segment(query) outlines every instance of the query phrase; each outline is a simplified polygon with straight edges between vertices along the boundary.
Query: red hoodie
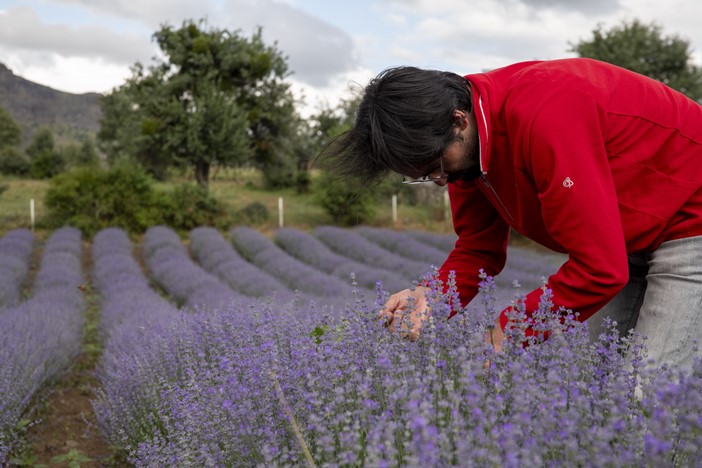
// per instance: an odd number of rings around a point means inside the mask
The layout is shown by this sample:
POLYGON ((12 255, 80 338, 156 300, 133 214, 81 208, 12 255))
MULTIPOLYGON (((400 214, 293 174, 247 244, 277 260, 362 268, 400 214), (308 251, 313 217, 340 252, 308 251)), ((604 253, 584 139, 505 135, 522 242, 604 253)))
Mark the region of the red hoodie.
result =
MULTIPOLYGON (((471 84, 480 145, 481 177, 472 182, 459 181, 448 185, 454 226, 459 238, 440 272, 445 280, 451 270, 455 270, 461 301, 465 304, 477 294, 479 268, 494 276, 500 272, 505 264, 509 228, 557 252, 568 254, 568 259, 548 281, 555 304, 579 312, 579 319, 584 321, 612 299, 628 281, 627 253, 654 251, 665 240, 702 235, 702 106, 659 82, 612 65, 586 58, 519 63, 486 73, 465 76, 471 84)), ((536 309, 542 291, 528 293, 526 304, 528 313, 536 309)), ((507 324, 506 310, 500 316, 502 328, 507 324)))

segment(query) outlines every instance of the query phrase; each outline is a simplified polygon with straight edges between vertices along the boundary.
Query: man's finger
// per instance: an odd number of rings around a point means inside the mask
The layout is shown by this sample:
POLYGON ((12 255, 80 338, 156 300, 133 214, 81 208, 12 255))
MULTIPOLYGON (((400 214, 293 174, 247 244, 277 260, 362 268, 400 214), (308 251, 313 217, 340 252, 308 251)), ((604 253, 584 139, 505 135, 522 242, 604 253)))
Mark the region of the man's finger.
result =
POLYGON ((386 310, 381 310, 378 314, 378 322, 383 326, 387 328, 391 323, 393 320, 394 315, 393 313, 386 310))

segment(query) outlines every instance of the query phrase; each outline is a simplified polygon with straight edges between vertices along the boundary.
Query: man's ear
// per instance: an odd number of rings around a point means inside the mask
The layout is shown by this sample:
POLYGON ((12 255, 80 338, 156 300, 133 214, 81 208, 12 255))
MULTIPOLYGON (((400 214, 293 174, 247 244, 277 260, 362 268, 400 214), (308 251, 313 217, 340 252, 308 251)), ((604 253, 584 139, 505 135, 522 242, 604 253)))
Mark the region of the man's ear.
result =
POLYGON ((467 126, 468 125, 468 121, 467 116, 465 112, 460 110, 455 110, 454 113, 454 127, 458 128, 460 130, 458 131, 463 131, 467 126))

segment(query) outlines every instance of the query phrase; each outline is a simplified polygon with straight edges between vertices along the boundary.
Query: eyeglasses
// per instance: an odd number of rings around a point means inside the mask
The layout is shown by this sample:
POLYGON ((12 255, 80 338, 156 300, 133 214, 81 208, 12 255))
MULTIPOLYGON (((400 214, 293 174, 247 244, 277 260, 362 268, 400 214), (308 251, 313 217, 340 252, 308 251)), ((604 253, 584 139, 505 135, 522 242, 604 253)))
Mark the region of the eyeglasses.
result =
POLYGON ((440 175, 436 176, 426 175, 418 178, 414 178, 406 176, 403 176, 402 181, 403 184, 417 184, 433 182, 444 180, 448 178, 448 174, 444 173, 443 159, 443 155, 439 158, 440 164, 440 175))

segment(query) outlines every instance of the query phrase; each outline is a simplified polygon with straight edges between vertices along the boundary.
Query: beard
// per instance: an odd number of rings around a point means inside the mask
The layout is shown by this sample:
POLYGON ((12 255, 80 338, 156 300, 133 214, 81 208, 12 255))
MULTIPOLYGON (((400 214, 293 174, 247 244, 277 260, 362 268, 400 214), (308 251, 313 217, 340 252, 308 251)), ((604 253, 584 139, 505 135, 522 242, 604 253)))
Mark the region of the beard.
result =
POLYGON ((477 134, 477 130, 469 133, 467 138, 463 140, 464 151, 461 160, 460 169, 453 171, 448 175, 447 180, 448 183, 459 181, 468 181, 468 182, 476 180, 482 173, 479 160, 479 143, 477 134))
POLYGON ((447 178, 447 182, 450 183, 458 181, 464 181, 468 182, 473 181, 480 177, 482 173, 479 164, 475 163, 474 165, 467 169, 455 172, 449 174, 447 178))

